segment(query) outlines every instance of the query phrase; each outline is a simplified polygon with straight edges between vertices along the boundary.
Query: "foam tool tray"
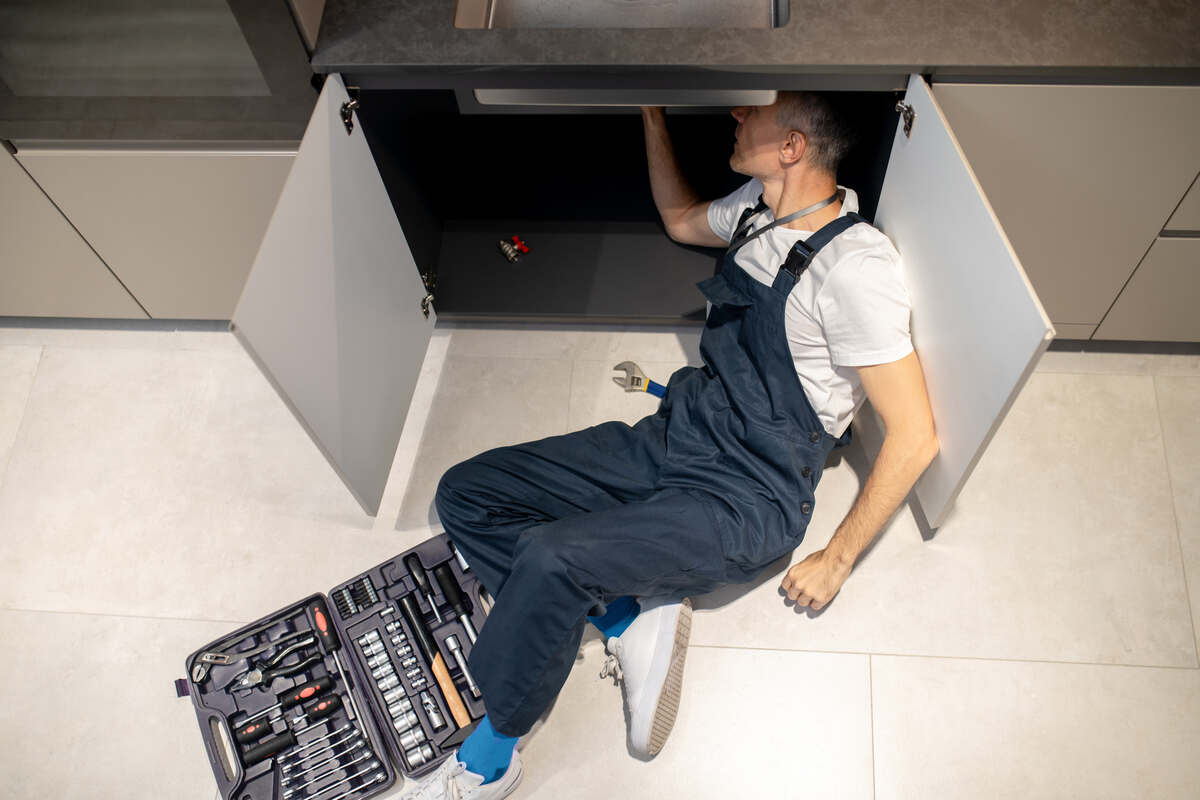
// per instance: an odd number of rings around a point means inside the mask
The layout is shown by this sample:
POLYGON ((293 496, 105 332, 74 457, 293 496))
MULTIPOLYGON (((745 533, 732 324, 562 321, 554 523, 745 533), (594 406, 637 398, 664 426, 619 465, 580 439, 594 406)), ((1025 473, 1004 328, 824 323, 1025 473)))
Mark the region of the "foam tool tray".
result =
POLYGON ((227 800, 356 800, 376 795, 394 785, 399 773, 415 779, 430 772, 464 740, 486 713, 481 693, 468 667, 468 657, 491 603, 474 573, 443 533, 335 587, 327 596, 315 594, 271 614, 197 650, 186 659, 188 678, 176 683, 182 693, 190 694, 221 797, 227 800))

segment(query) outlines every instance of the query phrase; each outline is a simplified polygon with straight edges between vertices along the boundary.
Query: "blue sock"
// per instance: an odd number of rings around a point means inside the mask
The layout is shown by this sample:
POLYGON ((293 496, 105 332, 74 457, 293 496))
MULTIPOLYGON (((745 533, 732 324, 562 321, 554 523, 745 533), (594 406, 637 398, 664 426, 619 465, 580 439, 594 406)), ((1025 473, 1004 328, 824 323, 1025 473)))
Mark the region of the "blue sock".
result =
POLYGON ((470 772, 483 775, 485 784, 495 781, 503 775, 511 762, 512 754, 518 738, 505 736, 497 732, 493 727, 489 717, 485 715, 476 728, 463 742, 459 750, 457 758, 466 765, 470 772))
POLYGON ((586 618, 608 637, 620 636, 641 611, 640 606, 632 596, 622 596, 609 604, 603 617, 590 616, 586 618))

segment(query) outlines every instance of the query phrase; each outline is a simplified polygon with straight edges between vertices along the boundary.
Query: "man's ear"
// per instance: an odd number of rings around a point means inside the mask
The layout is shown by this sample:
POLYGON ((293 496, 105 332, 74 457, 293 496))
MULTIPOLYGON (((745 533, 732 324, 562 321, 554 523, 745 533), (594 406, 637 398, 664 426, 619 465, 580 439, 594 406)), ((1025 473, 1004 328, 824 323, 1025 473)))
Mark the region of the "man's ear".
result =
POLYGON ((781 146, 780 151, 781 158, 784 163, 789 165, 798 162, 803 158, 806 148, 806 138, 804 134, 798 131, 793 130, 788 133, 787 138, 781 146))

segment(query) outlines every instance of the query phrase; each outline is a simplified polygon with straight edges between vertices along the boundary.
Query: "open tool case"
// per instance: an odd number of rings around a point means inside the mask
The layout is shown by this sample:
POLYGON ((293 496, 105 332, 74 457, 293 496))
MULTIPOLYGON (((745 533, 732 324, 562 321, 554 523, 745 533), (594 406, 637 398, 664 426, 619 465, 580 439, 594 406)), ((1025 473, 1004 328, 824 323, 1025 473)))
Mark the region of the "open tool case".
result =
POLYGON ((327 597, 317 594, 279 610, 194 652, 186 661, 188 679, 180 683, 191 696, 221 796, 227 800, 355 800, 372 796, 395 784, 398 772, 413 778, 429 773, 462 742, 485 713, 481 694, 466 662, 491 601, 470 568, 443 533, 334 588, 327 597))

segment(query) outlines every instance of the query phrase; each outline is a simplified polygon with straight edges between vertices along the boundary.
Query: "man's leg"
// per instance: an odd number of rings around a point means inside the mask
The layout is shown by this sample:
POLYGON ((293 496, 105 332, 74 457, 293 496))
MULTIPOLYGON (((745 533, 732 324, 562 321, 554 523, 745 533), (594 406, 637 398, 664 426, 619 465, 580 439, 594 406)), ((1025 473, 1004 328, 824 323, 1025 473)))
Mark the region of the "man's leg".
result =
POLYGON ((572 668, 588 612, 599 603, 607 604, 623 595, 683 596, 711 591, 724 582, 724 561, 719 538, 701 501, 686 492, 672 490, 656 494, 644 501, 618 505, 607 510, 575 515, 525 529, 514 548, 510 574, 470 654, 470 668, 482 688, 491 725, 501 734, 514 737, 523 735, 554 700, 572 668))
MULTIPOLYGON (((651 496, 665 451, 665 418, 652 415, 631 426, 614 421, 573 433, 487 451, 451 468, 442 476, 434 503, 447 533, 491 595, 498 601, 512 568, 515 547, 521 534, 531 527, 580 514, 606 510, 651 496)), ((603 604, 595 609, 598 626, 605 631, 630 613, 629 601, 617 604, 618 618, 609 617, 603 604)))
MULTIPOLYGON (((446 531, 498 604, 513 567, 514 553, 521 534, 530 528, 562 518, 612 508, 650 495, 663 452, 665 418, 651 415, 632 427, 614 421, 566 435, 488 451, 450 469, 439 483, 436 504, 446 531)), ((461 747, 458 758, 488 782, 498 779, 508 768, 516 738, 496 731, 488 714, 461 747)), ((604 607, 591 608, 597 615, 589 618, 605 635, 618 636, 637 615, 638 605, 632 596, 623 596, 604 607)))

